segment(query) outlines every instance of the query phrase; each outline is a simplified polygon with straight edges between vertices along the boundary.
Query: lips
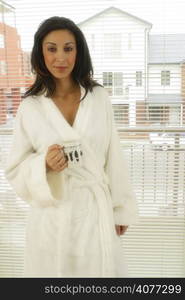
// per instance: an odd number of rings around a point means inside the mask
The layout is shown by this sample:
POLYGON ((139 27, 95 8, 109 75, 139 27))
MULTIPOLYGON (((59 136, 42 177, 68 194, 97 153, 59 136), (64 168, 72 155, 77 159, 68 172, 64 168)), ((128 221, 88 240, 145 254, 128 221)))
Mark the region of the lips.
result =
POLYGON ((67 67, 60 66, 56 66, 58 67, 55 67, 55 69, 57 72, 62 73, 66 71, 67 67))
POLYGON ((64 73, 66 71, 67 67, 59 66, 55 66, 57 67, 54 67, 56 71, 56 72, 60 73, 64 73))
POLYGON ((57 66, 54 68, 61 69, 66 69, 68 67, 64 66, 57 66))

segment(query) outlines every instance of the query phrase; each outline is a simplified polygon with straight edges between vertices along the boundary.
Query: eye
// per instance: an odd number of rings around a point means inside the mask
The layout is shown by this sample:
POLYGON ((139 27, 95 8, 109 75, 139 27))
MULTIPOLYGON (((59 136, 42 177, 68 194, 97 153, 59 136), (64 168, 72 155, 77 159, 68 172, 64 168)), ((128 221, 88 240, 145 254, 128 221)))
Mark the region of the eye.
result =
POLYGON ((67 52, 69 52, 73 50, 73 48, 71 47, 66 47, 63 49, 67 52))
POLYGON ((49 47, 48 50, 48 51, 53 52, 57 51, 55 50, 57 49, 53 47, 49 47))

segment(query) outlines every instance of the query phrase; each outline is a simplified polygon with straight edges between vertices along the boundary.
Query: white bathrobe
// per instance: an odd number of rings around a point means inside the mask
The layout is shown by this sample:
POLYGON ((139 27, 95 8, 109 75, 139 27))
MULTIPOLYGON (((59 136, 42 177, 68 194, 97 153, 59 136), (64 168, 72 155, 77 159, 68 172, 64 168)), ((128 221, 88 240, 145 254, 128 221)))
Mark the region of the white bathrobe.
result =
MULTIPOLYGON (((53 101, 43 95, 35 97, 28 97, 20 103, 16 117, 12 148, 7 160, 5 174, 18 196, 30 204, 30 210, 27 227, 25 259, 25 277, 126 277, 124 266, 120 240, 115 231, 115 224, 128 225, 136 221, 137 215, 137 207, 129 176, 127 163, 124 161, 119 138, 115 127, 111 103, 104 87, 94 87, 93 92, 89 92, 79 106, 73 126, 69 124, 53 101), (49 146, 53 144, 65 145, 66 142, 79 142, 83 153, 80 164, 69 164, 68 168, 58 173, 53 171, 46 172, 45 158, 49 146)), ((81 99, 85 91, 81 85, 81 99)))

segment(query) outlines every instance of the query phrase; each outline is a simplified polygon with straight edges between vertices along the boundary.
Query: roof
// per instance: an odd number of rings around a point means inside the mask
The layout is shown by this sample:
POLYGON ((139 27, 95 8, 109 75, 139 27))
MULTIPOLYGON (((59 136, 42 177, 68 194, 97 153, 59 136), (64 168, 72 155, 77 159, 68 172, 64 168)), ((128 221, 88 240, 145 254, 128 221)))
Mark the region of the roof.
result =
POLYGON ((148 26, 152 27, 152 24, 147 21, 144 20, 135 16, 120 9, 116 7, 112 6, 110 7, 109 7, 90 17, 79 23, 78 22, 78 26, 84 25, 85 23, 98 17, 99 16, 100 16, 107 13, 108 12, 113 10, 116 11, 120 12, 124 15, 128 16, 148 26))
POLYGON ((2 0, 0 2, 0 11, 3 10, 1 11, 5 12, 11 9, 16 9, 11 5, 2 0))
POLYGON ((182 102, 182 98, 181 94, 149 94, 147 99, 146 102, 148 102, 148 103, 153 105, 154 104, 164 104, 162 103, 169 104, 180 104, 182 102))
POLYGON ((181 63, 184 59, 185 61, 185 34, 168 34, 154 35, 150 34, 149 37, 149 64, 166 63, 181 63))

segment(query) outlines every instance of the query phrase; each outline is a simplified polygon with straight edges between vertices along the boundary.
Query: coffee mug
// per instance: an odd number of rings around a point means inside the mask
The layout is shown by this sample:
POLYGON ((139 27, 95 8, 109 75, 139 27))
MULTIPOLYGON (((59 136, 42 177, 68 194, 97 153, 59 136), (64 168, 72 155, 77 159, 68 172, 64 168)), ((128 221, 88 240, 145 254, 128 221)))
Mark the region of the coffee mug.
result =
POLYGON ((82 159, 83 153, 81 148, 81 144, 78 142, 66 142, 64 143, 63 144, 64 149, 63 147, 64 154, 68 162, 68 165, 73 165, 80 164, 82 163, 82 159))

